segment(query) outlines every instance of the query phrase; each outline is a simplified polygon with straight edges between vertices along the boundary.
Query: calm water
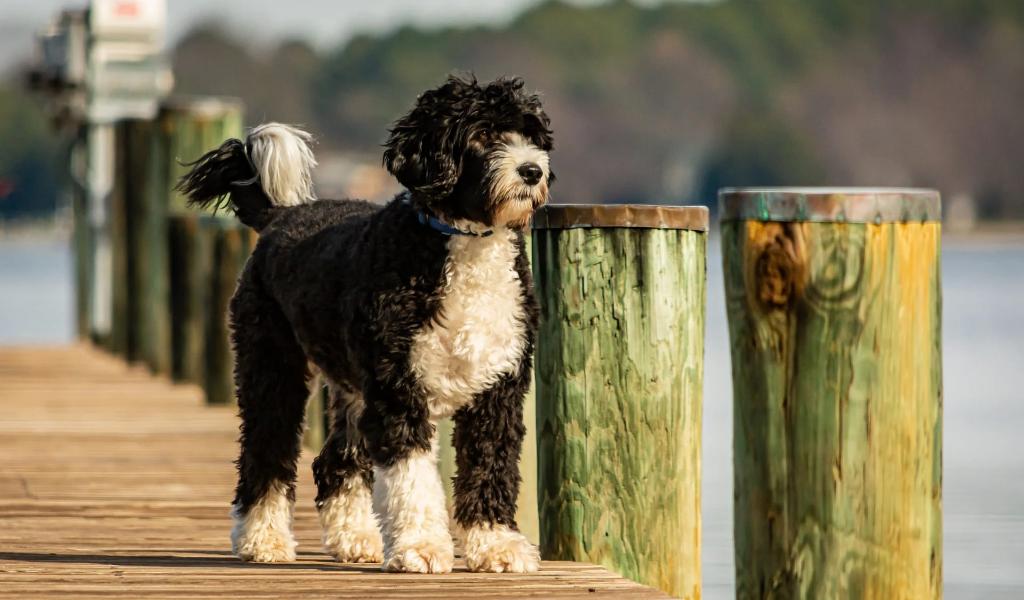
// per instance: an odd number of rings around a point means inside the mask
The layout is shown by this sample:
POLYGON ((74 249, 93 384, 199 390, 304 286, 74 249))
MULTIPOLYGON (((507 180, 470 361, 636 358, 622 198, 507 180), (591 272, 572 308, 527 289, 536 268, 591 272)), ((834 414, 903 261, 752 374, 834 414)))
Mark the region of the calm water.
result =
MULTIPOLYGON (((945 576, 947 598, 1024 599, 1024 454, 1020 447, 1024 432, 1024 240, 1014 247, 947 242, 943 253, 945 420, 944 444, 945 576)), ((719 253, 716 238, 712 238, 709 267, 704 444, 704 575, 706 599, 732 598, 732 546, 731 405, 730 370, 719 253)), ((72 339, 72 298, 70 254, 64 242, 0 240, 0 344, 29 343, 66 343, 72 339)))

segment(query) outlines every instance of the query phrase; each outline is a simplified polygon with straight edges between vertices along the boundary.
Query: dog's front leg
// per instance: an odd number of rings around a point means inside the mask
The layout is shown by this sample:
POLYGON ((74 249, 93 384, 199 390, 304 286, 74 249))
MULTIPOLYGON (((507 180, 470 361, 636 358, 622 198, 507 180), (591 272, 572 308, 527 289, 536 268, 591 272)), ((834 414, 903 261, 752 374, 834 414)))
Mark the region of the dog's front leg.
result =
POLYGON ((454 564, 454 548, 448 525, 448 515, 445 505, 445 497, 437 465, 437 430, 427 418, 425 411, 412 410, 405 412, 401 410, 401 403, 382 398, 374 391, 366 395, 367 407, 360 422, 374 461, 373 506, 380 518, 384 549, 383 570, 400 572, 449 573, 454 564))
POLYGON ((494 388, 477 397, 472 405, 459 410, 455 415, 454 443, 457 454, 457 475, 455 483, 455 519, 465 531, 465 560, 469 570, 493 572, 533 572, 538 570, 540 561, 539 551, 517 529, 515 518, 520 480, 519 460, 525 428, 523 422, 523 400, 529 388, 529 369, 524 367, 519 374, 505 378, 494 388))

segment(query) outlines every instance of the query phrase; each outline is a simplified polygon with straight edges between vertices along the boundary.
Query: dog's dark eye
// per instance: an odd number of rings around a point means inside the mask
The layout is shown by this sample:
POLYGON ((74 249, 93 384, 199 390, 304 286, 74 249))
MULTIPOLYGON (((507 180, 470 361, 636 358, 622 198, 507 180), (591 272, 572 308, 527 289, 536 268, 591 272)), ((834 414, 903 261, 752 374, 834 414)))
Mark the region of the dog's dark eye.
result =
POLYGON ((488 141, 491 137, 491 130, 488 128, 484 128, 479 130, 475 136, 476 139, 482 141, 488 141))

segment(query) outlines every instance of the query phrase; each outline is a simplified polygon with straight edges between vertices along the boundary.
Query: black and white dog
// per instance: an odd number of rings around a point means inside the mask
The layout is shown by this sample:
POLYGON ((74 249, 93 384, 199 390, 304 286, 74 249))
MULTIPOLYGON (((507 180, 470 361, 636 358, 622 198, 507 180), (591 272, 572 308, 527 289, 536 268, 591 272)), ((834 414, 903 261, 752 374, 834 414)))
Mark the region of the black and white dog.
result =
POLYGON ((316 500, 326 549, 342 562, 383 562, 384 570, 441 573, 452 570, 454 550, 436 456, 438 419, 453 417, 457 465, 453 518, 464 531, 465 561, 472 571, 524 572, 538 569, 539 553, 518 531, 514 520, 520 478, 517 466, 524 432, 522 405, 528 388, 538 315, 522 234, 534 210, 546 202, 553 175, 548 165, 553 133, 537 96, 525 93, 521 79, 501 79, 486 85, 453 76, 442 85, 421 95, 412 110, 393 125, 384 153, 384 165, 407 190, 383 207, 360 201, 314 200, 310 172, 315 164, 307 133, 278 123, 256 127, 244 141, 232 139, 200 158, 178 185, 196 206, 230 206, 242 222, 261 232, 259 241, 241 276, 231 306, 236 386, 242 422, 232 538, 233 552, 243 560, 266 562, 294 560, 296 545, 291 530, 297 460, 311 368, 320 370, 330 384, 333 421, 330 436, 313 466, 318 491, 316 500))

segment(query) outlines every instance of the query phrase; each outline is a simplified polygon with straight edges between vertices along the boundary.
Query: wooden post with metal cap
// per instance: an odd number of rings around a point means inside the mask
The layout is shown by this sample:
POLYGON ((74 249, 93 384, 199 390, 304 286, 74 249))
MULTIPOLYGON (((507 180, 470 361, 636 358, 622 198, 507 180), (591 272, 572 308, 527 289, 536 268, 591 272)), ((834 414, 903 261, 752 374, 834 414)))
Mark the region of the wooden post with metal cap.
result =
POLYGON ((738 598, 939 598, 942 594, 942 409, 940 258, 940 202, 938 193, 930 190, 781 188, 720 191, 722 245, 733 371, 736 589, 738 598))
POLYGON ((706 258, 708 214, 706 207, 607 205, 550 205, 539 210, 534 219, 533 264, 542 313, 535 368, 537 396, 538 484, 541 553, 544 558, 597 562, 627 577, 682 598, 700 598, 700 475, 706 258))

